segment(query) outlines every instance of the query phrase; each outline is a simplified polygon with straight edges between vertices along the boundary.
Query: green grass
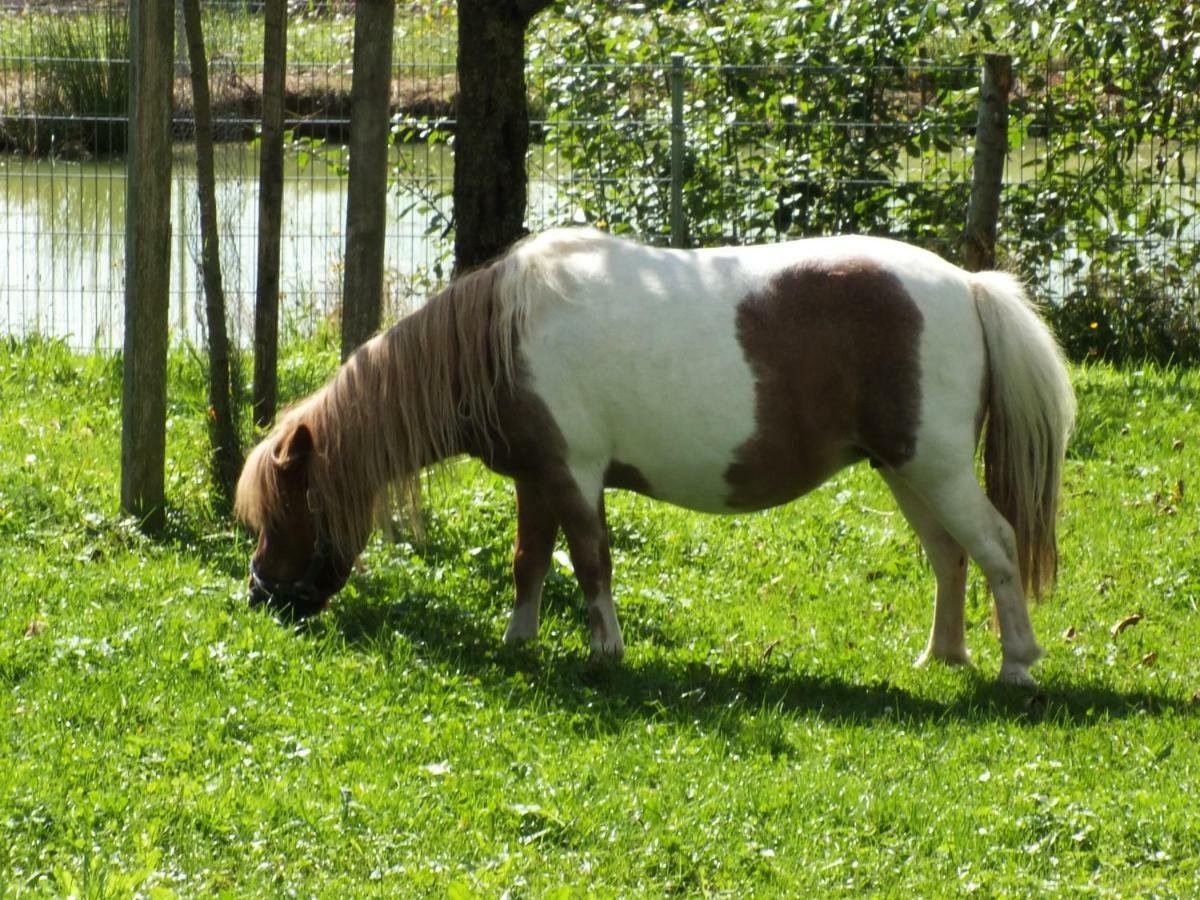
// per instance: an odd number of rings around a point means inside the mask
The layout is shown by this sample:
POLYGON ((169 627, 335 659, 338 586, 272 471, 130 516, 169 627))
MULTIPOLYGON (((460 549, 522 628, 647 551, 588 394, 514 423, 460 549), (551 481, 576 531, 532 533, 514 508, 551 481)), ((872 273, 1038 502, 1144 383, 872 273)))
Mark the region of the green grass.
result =
MULTIPOLYGON (((968 640, 980 670, 911 669, 928 630, 932 584, 914 539, 869 468, 848 471, 800 503, 766 514, 726 519, 692 515, 625 494, 610 498, 618 598, 629 650, 622 668, 597 671, 586 665, 585 611, 564 568, 550 575, 541 644, 520 652, 502 650, 513 512, 508 486, 471 465, 456 466, 435 493, 424 543, 376 540, 328 615, 296 629, 244 608, 243 578, 250 541, 210 511, 200 375, 183 356, 172 359, 169 446, 170 534, 153 542, 117 518, 120 368, 112 359, 74 356, 53 342, 0 344, 0 723, 0 895, 358 896, 515 897, 876 894, 902 896, 1118 893, 1184 897, 1200 890, 1200 750, 1197 746, 1200 546, 1192 474, 1200 469, 1200 372, 1180 370, 1077 370, 1081 423, 1067 473, 1061 586, 1033 615, 1048 652, 1036 693, 994 685, 1000 654, 978 575, 970 591, 968 640), (1109 628, 1134 611, 1144 618, 1113 640, 1109 628)), ((310 347, 287 357, 283 383, 293 395, 321 381, 337 349, 310 347)))

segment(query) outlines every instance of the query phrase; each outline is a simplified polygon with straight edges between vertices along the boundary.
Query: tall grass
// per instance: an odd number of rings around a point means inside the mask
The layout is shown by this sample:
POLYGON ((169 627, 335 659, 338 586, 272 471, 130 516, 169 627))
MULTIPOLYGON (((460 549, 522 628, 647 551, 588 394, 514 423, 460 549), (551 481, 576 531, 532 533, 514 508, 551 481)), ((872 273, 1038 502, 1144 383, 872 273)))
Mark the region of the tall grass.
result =
POLYGON ((30 33, 30 50, 34 59, 36 114, 19 119, 17 142, 25 152, 77 158, 123 154, 127 146, 129 95, 129 31, 124 6, 106 5, 95 11, 45 16, 40 27, 30 33))

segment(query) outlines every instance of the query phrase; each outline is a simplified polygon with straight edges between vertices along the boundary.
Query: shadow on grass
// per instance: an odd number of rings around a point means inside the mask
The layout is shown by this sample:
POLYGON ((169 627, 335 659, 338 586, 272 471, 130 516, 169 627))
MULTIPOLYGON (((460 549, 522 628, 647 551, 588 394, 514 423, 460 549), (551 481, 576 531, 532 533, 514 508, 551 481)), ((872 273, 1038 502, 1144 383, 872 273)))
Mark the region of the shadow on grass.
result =
MULTIPOLYGON (((577 644, 567 648, 544 640, 533 646, 515 649, 502 646, 494 616, 473 615, 471 610, 432 593, 408 593, 402 601, 384 605, 375 600, 385 589, 367 582, 357 601, 337 603, 320 629, 336 628, 350 648, 369 653, 386 652, 397 639, 410 643, 424 661, 475 677, 486 691, 491 688, 498 703, 547 702, 591 720, 598 728, 619 728, 636 719, 666 719, 735 731, 754 718, 744 714, 774 710, 841 723, 948 721, 1009 721, 1077 725, 1141 715, 1195 712, 1195 707, 1183 699, 1155 691, 1124 692, 1096 685, 1046 685, 1034 690, 1004 686, 979 673, 963 672, 964 688, 948 701, 922 696, 887 680, 857 683, 803 670, 782 657, 738 661, 681 659, 675 654, 608 665, 590 664, 577 644), (527 687, 525 693, 513 690, 514 676, 527 687)), ((543 624, 585 630, 585 614, 575 604, 572 614, 578 622, 565 622, 560 614, 543 624)), ((550 603, 560 610, 566 605, 552 598, 550 603)))

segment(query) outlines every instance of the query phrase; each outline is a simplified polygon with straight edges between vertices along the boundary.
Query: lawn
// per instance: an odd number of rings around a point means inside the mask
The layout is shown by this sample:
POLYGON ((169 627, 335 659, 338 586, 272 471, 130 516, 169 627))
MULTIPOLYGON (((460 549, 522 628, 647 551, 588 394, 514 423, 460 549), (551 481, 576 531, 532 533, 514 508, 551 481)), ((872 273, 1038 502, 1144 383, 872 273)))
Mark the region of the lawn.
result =
MULTIPOLYGON (((1076 368, 1081 418, 1067 469, 1060 587, 1032 613, 1047 654, 1037 691, 998 686, 999 651, 984 585, 972 575, 968 639, 978 670, 912 669, 929 627, 933 583, 917 544, 877 477, 866 466, 847 471, 801 502, 766 514, 714 519, 626 495, 611 496, 616 589, 629 652, 623 666, 598 670, 586 664, 586 616, 562 554, 549 580, 541 643, 518 652, 502 649, 514 507, 507 484, 464 462, 433 484, 424 537, 376 538, 350 584, 323 618, 296 628, 244 607, 244 574, 251 541, 210 508, 201 372, 185 352, 171 358, 167 536, 151 541, 117 516, 121 365, 109 357, 76 357, 54 342, 0 343, 0 761, 0 895, 582 897, 689 895, 765 896, 1104 893, 1186 896, 1200 891, 1200 715, 1200 541, 1193 473, 1200 470, 1200 371, 1076 368)), ((292 349, 283 368, 284 391, 294 396, 328 375, 337 352, 330 342, 292 349)))

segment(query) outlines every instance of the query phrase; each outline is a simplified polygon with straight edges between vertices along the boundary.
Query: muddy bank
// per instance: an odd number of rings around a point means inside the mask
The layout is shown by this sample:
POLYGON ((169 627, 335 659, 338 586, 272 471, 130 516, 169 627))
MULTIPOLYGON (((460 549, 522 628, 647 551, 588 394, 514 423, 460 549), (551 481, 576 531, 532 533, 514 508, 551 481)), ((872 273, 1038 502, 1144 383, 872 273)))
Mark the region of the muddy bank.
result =
MULTIPOLYGON (((27 74, 0 80, 0 153, 83 160, 122 154, 126 147, 125 97, 106 96, 108 109, 80 113, 42 88, 43 82, 27 74)), ((338 70, 311 70, 288 73, 284 102, 286 126, 296 136, 342 143, 348 141, 351 104, 349 74, 338 70)), ((431 129, 452 131, 457 83, 453 72, 397 78, 391 83, 391 115, 412 129, 401 136, 408 140, 423 140, 431 129)), ((212 74, 212 96, 215 139, 224 143, 253 139, 262 111, 262 77, 217 69, 212 74)), ((175 139, 187 140, 193 137, 192 94, 190 80, 177 77, 174 92, 175 139)))
MULTIPOLYGON (((285 86, 284 109, 289 128, 299 135, 341 142, 348 138, 351 107, 350 78, 348 74, 309 71, 289 73, 285 86)), ((454 115, 457 81, 453 72, 441 75, 397 78, 392 80, 390 106, 392 118, 445 129, 454 115)), ((213 118, 219 141, 251 139, 262 113, 262 76, 232 76, 213 79, 213 118)), ((185 78, 176 81, 175 102, 178 137, 190 137, 192 95, 190 82, 185 78), (179 133, 181 124, 187 131, 179 133)))

